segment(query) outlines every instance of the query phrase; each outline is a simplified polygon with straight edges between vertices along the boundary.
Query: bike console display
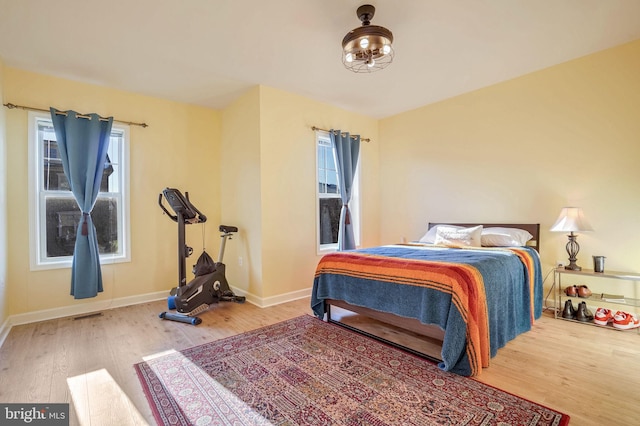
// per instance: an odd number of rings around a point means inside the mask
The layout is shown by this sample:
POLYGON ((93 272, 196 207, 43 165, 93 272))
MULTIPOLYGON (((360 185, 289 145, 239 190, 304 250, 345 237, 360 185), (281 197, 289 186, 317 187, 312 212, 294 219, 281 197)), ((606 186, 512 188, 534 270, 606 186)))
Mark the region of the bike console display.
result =
POLYGON ((189 201, 188 194, 184 195, 177 189, 173 188, 165 188, 159 196, 158 203, 161 208, 173 221, 178 222, 179 216, 186 223, 201 223, 207 220, 206 216, 202 213, 189 201), (162 202, 163 194, 175 214, 173 216, 166 208, 162 202))

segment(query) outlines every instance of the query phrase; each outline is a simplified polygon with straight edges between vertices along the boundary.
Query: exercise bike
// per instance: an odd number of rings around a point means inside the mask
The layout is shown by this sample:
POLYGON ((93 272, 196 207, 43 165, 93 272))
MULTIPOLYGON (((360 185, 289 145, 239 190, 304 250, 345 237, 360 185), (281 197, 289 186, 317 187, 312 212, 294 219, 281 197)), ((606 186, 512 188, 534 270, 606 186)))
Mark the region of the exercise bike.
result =
POLYGON ((162 312, 160 318, 197 325, 202 321, 197 315, 209 309, 210 305, 222 301, 230 301, 241 303, 245 301, 245 296, 237 296, 231 291, 225 275, 226 266, 223 262, 223 258, 227 239, 231 239, 234 233, 238 233, 238 228, 234 226, 220 225, 221 243, 218 261, 214 263, 205 250, 200 257, 193 270, 195 277, 192 281, 186 283, 186 258, 193 254, 193 249, 185 244, 185 225, 190 224, 204 223, 208 218, 189 201, 188 193, 183 194, 176 188, 167 188, 159 195, 158 204, 163 211, 172 220, 178 224, 178 258, 179 267, 178 286, 171 290, 167 301, 169 310, 176 309, 178 313, 162 312), (163 196, 176 214, 171 214, 163 204, 163 196))

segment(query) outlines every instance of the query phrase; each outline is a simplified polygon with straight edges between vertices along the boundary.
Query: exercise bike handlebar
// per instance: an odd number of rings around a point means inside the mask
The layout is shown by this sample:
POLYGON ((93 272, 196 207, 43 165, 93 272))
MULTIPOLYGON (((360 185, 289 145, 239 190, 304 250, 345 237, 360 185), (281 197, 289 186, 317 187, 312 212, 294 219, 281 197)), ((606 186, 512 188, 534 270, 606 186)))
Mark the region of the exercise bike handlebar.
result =
POLYGON ((179 190, 174 188, 166 188, 159 195, 158 203, 160 207, 174 222, 178 222, 179 214, 185 223, 201 223, 206 222, 207 217, 192 204, 189 199, 188 192, 183 196, 179 190), (165 197, 176 214, 172 215, 167 209, 162 202, 163 196, 165 197))
POLYGON ((176 215, 172 215, 166 208, 162 203, 163 195, 161 192, 159 195, 158 202, 158 204, 160 207, 169 218, 175 222, 178 222, 178 216, 176 215))

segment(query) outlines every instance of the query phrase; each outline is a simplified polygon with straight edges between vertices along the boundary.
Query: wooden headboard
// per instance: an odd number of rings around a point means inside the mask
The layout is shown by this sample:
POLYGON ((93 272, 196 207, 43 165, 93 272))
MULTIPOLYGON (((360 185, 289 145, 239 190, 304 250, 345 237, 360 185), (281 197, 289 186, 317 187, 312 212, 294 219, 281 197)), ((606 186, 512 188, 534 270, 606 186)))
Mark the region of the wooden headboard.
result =
POLYGON ((471 227, 481 225, 484 227, 495 227, 516 228, 525 230, 529 232, 533 237, 526 245, 533 248, 539 252, 540 242, 539 243, 540 233, 540 224, 504 224, 482 223, 439 223, 428 223, 428 230, 437 225, 449 225, 467 227, 471 227))

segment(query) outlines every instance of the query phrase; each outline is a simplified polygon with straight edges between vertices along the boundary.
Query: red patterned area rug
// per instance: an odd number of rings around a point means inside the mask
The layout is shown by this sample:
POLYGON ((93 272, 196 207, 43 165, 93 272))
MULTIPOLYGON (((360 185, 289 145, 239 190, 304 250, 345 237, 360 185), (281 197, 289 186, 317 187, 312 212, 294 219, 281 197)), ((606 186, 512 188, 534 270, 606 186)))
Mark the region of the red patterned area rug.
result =
POLYGON ((570 419, 567 415, 468 378, 441 371, 436 365, 408 353, 335 325, 306 315, 242 334, 150 359, 134 365, 157 422, 162 425, 373 425, 377 426, 414 425, 566 425, 570 419))

